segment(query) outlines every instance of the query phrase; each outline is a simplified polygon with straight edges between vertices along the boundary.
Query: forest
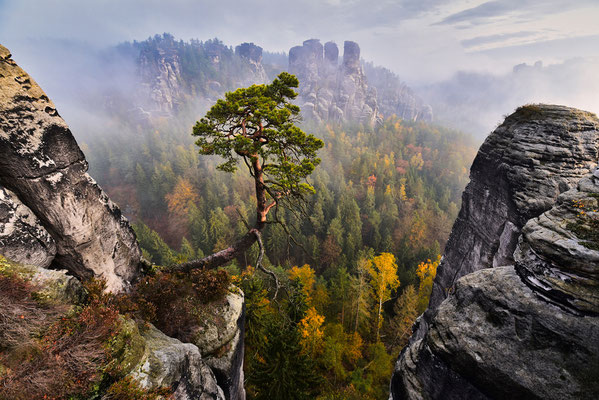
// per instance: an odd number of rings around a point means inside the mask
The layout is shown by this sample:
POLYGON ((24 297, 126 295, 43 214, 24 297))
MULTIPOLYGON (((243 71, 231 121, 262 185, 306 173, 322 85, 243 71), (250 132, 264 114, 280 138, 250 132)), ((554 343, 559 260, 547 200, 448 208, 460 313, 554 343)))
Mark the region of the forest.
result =
MULTIPOLYGON (((322 161, 308 180, 317 192, 307 198, 306 207, 298 212, 281 210, 276 216, 281 223, 268 224, 263 233, 266 254, 263 264, 276 273, 281 287, 278 291, 270 276, 254 269, 259 250, 257 245, 224 268, 246 296, 245 374, 248 397, 258 399, 276 398, 281 393, 297 393, 297 398, 344 399, 386 399, 393 361, 406 342, 416 317, 425 310, 440 256, 460 206, 460 194, 468 181, 468 168, 475 154, 474 141, 461 133, 425 123, 408 122, 392 116, 376 127, 302 124, 302 129, 322 139, 326 146, 318 153, 322 161)), ((146 259, 159 266, 167 266, 202 257, 220 250, 245 233, 252 221, 256 204, 252 179, 245 170, 231 174, 217 170, 218 157, 200 155, 191 135, 191 126, 165 119, 154 121, 151 130, 146 125, 130 123, 127 128, 135 134, 100 136, 83 143, 94 176, 132 222, 146 259)))

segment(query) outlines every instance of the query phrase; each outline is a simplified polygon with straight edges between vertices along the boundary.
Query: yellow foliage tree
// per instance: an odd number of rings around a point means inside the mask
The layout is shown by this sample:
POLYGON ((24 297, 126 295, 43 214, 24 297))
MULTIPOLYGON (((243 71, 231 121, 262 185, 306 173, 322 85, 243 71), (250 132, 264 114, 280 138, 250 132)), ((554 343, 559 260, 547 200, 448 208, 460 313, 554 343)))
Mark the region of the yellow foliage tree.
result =
POLYGON ((373 295, 378 305, 378 310, 376 324, 376 338, 379 339, 379 334, 382 323, 382 305, 384 301, 390 299, 391 291, 399 287, 400 283, 397 274, 397 266, 395 256, 390 253, 381 253, 380 255, 373 258, 368 265, 367 270, 370 277, 370 283, 373 295))
POLYGON ((300 342, 305 353, 309 355, 313 358, 322 352, 323 346, 323 335, 322 326, 325 320, 325 316, 319 315, 314 307, 310 307, 307 311, 305 317, 300 321, 299 328, 302 338, 300 342))
POLYGON ((166 195, 169 211, 175 215, 182 216, 187 215, 189 202, 196 203, 199 197, 192 185, 187 178, 180 177, 175 186, 172 193, 166 195))
POLYGON ((418 313, 422 313, 426 310, 432 291, 433 282, 436 275, 436 271, 441 259, 439 254, 434 262, 429 259, 425 262, 421 262, 418 266, 416 272, 419 279, 418 300, 418 313))
POLYGON ((288 273, 290 280, 298 280, 302 285, 302 289, 307 299, 308 304, 311 304, 315 280, 315 272, 307 263, 301 267, 294 266, 288 273))

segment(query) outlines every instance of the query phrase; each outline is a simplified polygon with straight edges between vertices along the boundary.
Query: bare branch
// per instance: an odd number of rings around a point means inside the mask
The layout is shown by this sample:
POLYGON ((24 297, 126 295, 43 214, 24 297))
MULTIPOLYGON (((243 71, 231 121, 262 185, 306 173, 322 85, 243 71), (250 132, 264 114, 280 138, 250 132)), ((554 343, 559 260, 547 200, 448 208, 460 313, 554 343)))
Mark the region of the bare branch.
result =
POLYGON ((254 233, 258 242, 260 251, 258 258, 256 262, 256 267, 265 273, 272 277, 275 283, 275 292, 273 298, 274 299, 278 298, 277 297, 280 286, 279 280, 274 272, 266 268, 262 265, 262 261, 264 254, 264 247, 260 231, 254 229, 254 233))

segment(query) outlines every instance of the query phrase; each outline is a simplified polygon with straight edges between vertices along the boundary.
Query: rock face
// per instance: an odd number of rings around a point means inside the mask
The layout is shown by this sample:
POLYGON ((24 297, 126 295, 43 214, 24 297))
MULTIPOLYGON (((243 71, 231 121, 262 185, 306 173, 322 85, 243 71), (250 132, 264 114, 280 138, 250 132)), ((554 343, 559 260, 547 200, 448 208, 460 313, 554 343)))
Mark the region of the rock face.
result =
POLYGON ((268 80, 266 72, 262 63, 262 48, 252 43, 243 43, 235 48, 235 55, 241 58, 244 62, 248 64, 251 71, 250 78, 245 80, 241 86, 248 86, 252 84, 256 84, 267 83, 268 80))
POLYGON ((446 255, 462 250, 461 263, 451 263, 456 257, 446 260, 440 279, 435 279, 436 290, 442 289, 443 299, 432 302, 410 343, 401 353, 392 378, 391 393, 393 399, 500 399, 596 399, 599 395, 599 229, 599 170, 590 175, 588 170, 596 166, 599 122, 593 114, 558 106, 530 106, 519 110, 492 134, 483 145, 472 168, 472 180, 464 195, 464 205, 446 248, 446 255), (494 172, 496 188, 491 187, 492 179, 483 185, 485 175, 494 172), (503 216, 507 229, 496 222, 498 214, 503 216), (443 276, 451 276, 453 281, 445 281, 443 276))
POLYGON ((506 119, 483 143, 471 167, 470 182, 463 193, 461 210, 452 230, 442 261, 438 269, 427 313, 436 308, 447 296, 449 290, 460 277, 480 269, 513 264, 513 255, 521 229, 528 220, 551 208, 559 194, 573 187, 599 160, 599 119, 590 113, 562 106, 544 105, 532 105, 520 108, 506 119))
POLYGON ((375 123, 378 117, 378 108, 376 98, 376 91, 368 87, 364 73, 360 64, 360 50, 357 43, 349 41, 344 42, 344 51, 342 64, 338 66, 338 59, 339 51, 335 43, 329 42, 323 46, 318 39, 311 39, 303 42, 303 46, 295 46, 289 50, 289 72, 297 76, 300 82, 298 103, 302 110, 302 114, 309 119, 318 121, 345 122, 351 121, 371 125, 375 123))
POLYGON ((243 293, 237 287, 232 287, 228 295, 223 299, 214 301, 201 310, 202 316, 202 322, 194 342, 200 350, 206 362, 215 374, 219 385, 223 390, 227 399, 232 400, 245 400, 245 391, 243 385, 244 376, 243 369, 244 347, 244 325, 245 317, 243 293))
POLYGON ((164 40, 163 45, 155 48, 141 48, 138 59, 138 65, 142 86, 142 99, 148 102, 146 106, 150 108, 153 112, 168 115, 172 112, 178 110, 183 103, 184 93, 182 79, 181 65, 178 52, 174 46, 174 41, 171 36, 170 40, 164 40))
MULTIPOLYGON (((64 120, 59 116, 54 105, 29 75, 16 65, 7 49, 0 45, 0 155, 0 185, 14 193, 17 199, 29 208, 55 243, 56 251, 53 266, 67 269, 77 277, 101 276, 106 279, 108 289, 116 292, 125 288, 137 275, 141 253, 132 230, 120 211, 108 198, 86 172, 88 167, 83 155, 64 120)), ((49 261, 40 256, 38 249, 37 263, 45 264, 49 261)), ((50 240, 42 239, 49 246, 48 259, 53 252, 50 240)), ((43 231, 39 230, 32 235, 43 237, 43 231)), ((38 224, 32 219, 30 227, 38 224)))
POLYGON ((432 109, 422 101, 390 71, 385 69, 366 65, 366 74, 360 59, 360 48, 357 43, 345 40, 342 62, 339 66, 339 49, 335 43, 329 41, 323 46, 317 38, 303 41, 303 46, 295 46, 289 50, 289 72, 296 75, 300 82, 298 103, 305 117, 312 120, 338 123, 355 122, 371 125, 375 123, 381 118, 395 114, 403 119, 431 121, 432 117, 432 109))
POLYGON ((227 91, 256 84, 267 83, 267 77, 262 61, 262 48, 252 43, 243 43, 235 48, 235 51, 216 39, 203 42, 192 40, 190 42, 176 41, 172 35, 164 33, 142 42, 135 42, 132 46, 129 56, 136 65, 141 90, 133 95, 133 108, 140 107, 152 116, 174 116, 193 101, 213 103, 227 91))
POLYGON ((31 265, 45 268, 49 266, 54 258, 56 253, 56 245, 53 239, 43 227, 38 219, 33 212, 18 199, 16 195, 7 189, 0 186, 0 254, 18 263, 31 265))
POLYGON ((222 390, 217 384, 215 376, 203 360, 197 347, 191 344, 185 344, 173 338, 168 337, 152 326, 143 332, 144 346, 143 355, 130 374, 145 388, 169 387, 173 389, 175 400, 224 400, 225 397, 222 390))

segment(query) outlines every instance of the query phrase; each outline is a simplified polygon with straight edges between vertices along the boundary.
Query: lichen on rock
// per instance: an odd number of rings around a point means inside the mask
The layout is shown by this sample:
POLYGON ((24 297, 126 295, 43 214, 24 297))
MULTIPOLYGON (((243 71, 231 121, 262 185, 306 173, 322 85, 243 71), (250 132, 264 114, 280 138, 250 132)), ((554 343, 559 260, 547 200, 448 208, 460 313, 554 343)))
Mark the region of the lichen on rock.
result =
POLYGON ((0 45, 0 155, 0 185, 14 193, 19 200, 29 208, 56 244, 54 265, 59 268, 65 268, 80 279, 98 276, 106 280, 108 290, 116 292, 125 289, 138 274, 141 253, 132 230, 118 208, 86 172, 88 167, 86 160, 64 120, 59 116, 55 106, 33 79, 14 62, 8 50, 0 45))

